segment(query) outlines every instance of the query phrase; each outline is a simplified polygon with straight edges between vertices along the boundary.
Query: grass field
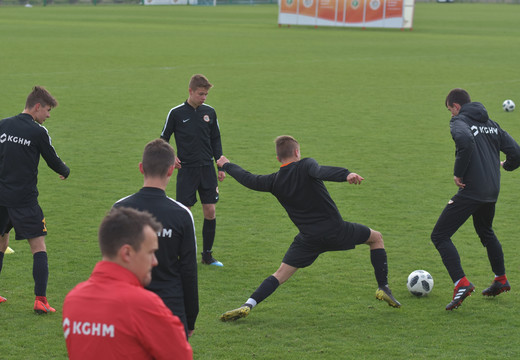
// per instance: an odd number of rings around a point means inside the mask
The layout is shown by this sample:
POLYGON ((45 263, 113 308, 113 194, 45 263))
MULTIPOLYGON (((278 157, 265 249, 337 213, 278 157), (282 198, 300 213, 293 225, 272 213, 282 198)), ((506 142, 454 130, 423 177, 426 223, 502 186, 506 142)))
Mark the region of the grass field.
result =
MULTIPOLYGON (((45 317, 33 315, 32 259, 27 242, 10 242, 16 254, 6 255, 0 279, 0 293, 9 300, 0 306, 0 359, 63 359, 67 357, 61 326, 61 308, 65 295, 77 283, 86 279, 100 257, 96 232, 101 219, 116 200, 139 189, 143 182, 137 166, 145 143, 159 136, 168 110, 186 99, 188 78, 195 73, 205 73, 214 85, 207 102, 218 110, 225 156, 254 173, 269 173, 278 170, 272 141, 279 134, 291 134, 301 141, 302 155, 327 165, 344 166, 366 177, 361 187, 332 183, 327 186, 346 220, 363 223, 383 233, 389 257, 390 285, 403 307, 396 310, 374 300, 375 282, 367 248, 322 255, 312 267, 300 271, 246 318, 235 323, 220 323, 219 314, 242 304, 263 279, 276 270, 296 230, 274 198, 268 194, 250 192, 230 178, 221 183, 215 256, 226 265, 221 269, 199 266, 200 312, 192 342, 195 359, 427 359, 520 358, 518 341, 520 272, 518 236, 520 172, 504 173, 494 228, 503 245, 512 292, 487 300, 479 294, 493 279, 487 257, 469 222, 454 237, 468 277, 478 288, 459 310, 447 313, 443 307, 451 300, 452 284, 429 235, 441 210, 456 190, 452 180, 454 146, 449 133, 449 114, 443 104, 447 92, 453 87, 465 87, 513 137, 520 140, 520 110, 509 114, 501 110, 502 101, 510 97, 520 105, 520 6, 500 4, 453 4, 417 3, 413 31, 295 27, 277 27, 277 6, 167 7, 116 6, 0 7, 0 119, 20 113, 32 85, 45 85, 61 102, 45 125, 61 158, 71 167, 71 177, 63 182, 42 161, 39 181, 40 203, 47 217, 50 272, 48 299, 58 312, 45 317), (413 298, 404 285, 411 270, 426 268, 436 280, 433 292, 426 298, 413 298)), ((200 248, 202 213, 199 203, 193 208, 200 248)), ((167 192, 175 197, 174 181, 167 192)))

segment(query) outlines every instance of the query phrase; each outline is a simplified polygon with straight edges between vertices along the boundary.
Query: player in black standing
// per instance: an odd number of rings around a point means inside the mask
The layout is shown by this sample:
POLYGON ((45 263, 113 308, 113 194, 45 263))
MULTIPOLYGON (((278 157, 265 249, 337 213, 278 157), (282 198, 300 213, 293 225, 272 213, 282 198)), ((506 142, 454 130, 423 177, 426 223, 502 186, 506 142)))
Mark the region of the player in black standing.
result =
POLYGON ((301 159, 299 143, 292 136, 280 136, 275 140, 277 159, 282 165, 278 172, 268 175, 255 175, 246 171, 223 156, 216 163, 241 184, 253 190, 270 192, 276 197, 300 232, 294 239, 284 257, 280 267, 274 274, 266 278, 242 307, 224 313, 221 317, 221 321, 228 321, 247 316, 252 308, 272 294, 278 286, 286 281, 299 269, 311 265, 321 253, 329 251, 349 250, 360 244, 367 244, 370 248, 370 255, 378 286, 375 298, 386 301, 392 307, 402 306, 393 296, 387 281, 388 274, 387 257, 381 233, 373 230, 363 225, 344 221, 322 180, 340 182, 347 181, 351 184, 360 184, 364 178, 341 167, 320 166, 313 158, 301 159))
POLYGON ((489 261, 495 276, 491 286, 482 291, 483 296, 495 296, 510 289, 510 285, 506 277, 503 252, 502 247, 493 230, 492 225, 495 213, 495 208, 500 189, 500 167, 507 171, 512 171, 520 166, 520 148, 514 139, 495 122, 490 119, 484 106, 478 102, 472 102, 467 91, 458 88, 450 91, 444 103, 452 116, 450 123, 451 134, 456 146, 454 173, 454 181, 459 190, 450 200, 441 214, 431 234, 431 240, 439 252, 443 262, 455 286, 452 301, 446 306, 446 310, 452 310, 458 307, 476 288, 466 277, 462 268, 459 254, 451 239, 457 230, 472 216, 473 224, 482 244, 486 248, 489 261), (500 162, 500 152, 506 153, 506 161, 500 162))
POLYGON ((139 165, 139 169, 144 176, 144 184, 140 191, 122 199, 115 203, 113 207, 128 207, 151 213, 163 226, 163 230, 158 234, 159 242, 159 250, 155 253, 159 263, 152 271, 152 281, 146 288, 158 294, 172 313, 180 318, 184 325, 188 338, 193 334, 199 309, 197 277, 196 242, 194 224, 191 212, 185 206, 166 196, 165 191, 174 170, 175 154, 174 150, 168 143, 161 139, 156 139, 145 146, 142 161, 139 165))
MULTIPOLYGON (((176 166, 178 170, 176 189, 176 199, 190 209, 197 202, 196 195, 198 191, 203 210, 204 220, 202 231, 203 241, 202 263, 217 266, 224 266, 221 262, 216 260, 212 255, 216 226, 216 213, 215 206, 219 198, 217 178, 214 167, 213 159, 218 160, 222 155, 222 147, 219 127, 215 110, 204 103, 212 85, 204 75, 198 74, 192 76, 189 85, 189 98, 182 104, 172 108, 168 115, 160 137, 169 143, 172 134, 174 134, 177 150, 176 166)), ((218 170, 218 180, 223 181, 225 177, 225 171, 218 170)))
MULTIPOLYGON (((49 304, 46 297, 47 286, 49 271, 45 240, 47 232, 45 218, 38 202, 38 191, 37 186, 38 166, 41 155, 52 170, 59 174, 62 181, 68 177, 70 170, 56 153, 46 128, 42 124, 50 115, 50 110, 58 105, 57 100, 44 88, 36 85, 27 98, 24 111, 20 114, 0 121, 0 272, 2 268, 4 255, 8 246, 10 229, 14 228, 16 233, 15 240, 27 239, 33 255, 33 276, 35 284, 34 290, 36 297, 33 309, 39 314, 56 311, 49 304)), ((7 300, 0 297, 0 303, 7 300)))

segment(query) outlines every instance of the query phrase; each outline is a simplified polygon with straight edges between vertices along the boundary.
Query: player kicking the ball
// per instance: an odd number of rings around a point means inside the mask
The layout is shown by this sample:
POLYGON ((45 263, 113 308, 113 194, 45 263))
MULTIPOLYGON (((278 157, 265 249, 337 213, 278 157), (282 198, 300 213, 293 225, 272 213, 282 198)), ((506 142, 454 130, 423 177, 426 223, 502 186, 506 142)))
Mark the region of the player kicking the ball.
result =
POLYGON ((290 218, 300 231, 286 253, 278 270, 272 275, 266 278, 245 303, 240 307, 222 314, 220 318, 223 321, 231 321, 247 316, 252 308, 272 294, 278 286, 286 281, 299 269, 311 265, 321 253, 329 251, 349 250, 360 244, 369 244, 371 260, 378 285, 376 298, 387 302, 390 306, 398 308, 402 305, 393 297, 387 281, 388 274, 387 257, 381 233, 363 225, 344 221, 322 181, 348 182, 352 184, 360 184, 364 178, 341 167, 320 166, 313 158, 300 158, 300 146, 292 136, 280 136, 275 139, 277 159, 282 165, 278 172, 268 175, 255 175, 246 171, 223 156, 216 164, 243 185, 255 191, 271 192, 285 209, 290 218))

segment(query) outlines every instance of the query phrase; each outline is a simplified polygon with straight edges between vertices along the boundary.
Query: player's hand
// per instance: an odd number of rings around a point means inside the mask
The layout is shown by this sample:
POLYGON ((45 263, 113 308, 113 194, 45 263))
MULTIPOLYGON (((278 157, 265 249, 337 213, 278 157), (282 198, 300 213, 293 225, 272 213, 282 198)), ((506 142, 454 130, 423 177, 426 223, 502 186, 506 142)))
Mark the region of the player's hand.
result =
MULTIPOLYGON (((65 176, 61 175, 59 175, 59 176, 61 180, 65 180, 67 178, 65 176)), ((65 161, 64 164, 66 164, 65 161)))
POLYGON ((455 176, 454 177, 454 181, 457 186, 461 189, 464 189, 466 185, 463 183, 463 179, 459 177, 455 176))
POLYGON ((361 184, 361 182, 365 179, 359 175, 355 173, 351 173, 347 176, 347 180, 349 184, 361 184))
POLYGON ((218 171, 218 180, 221 182, 225 179, 226 175, 225 171, 218 171))
POLYGON ((505 161, 501 161, 500 164, 502 168, 503 168, 505 161))
POLYGON ((194 330, 188 330, 188 336, 189 338, 193 336, 194 330))
POLYGON ((225 164, 230 162, 223 154, 217 161, 217 166, 220 168, 222 168, 225 164))
POLYGON ((181 167, 181 162, 179 158, 177 157, 175 157, 174 168, 176 169, 180 169, 181 167))

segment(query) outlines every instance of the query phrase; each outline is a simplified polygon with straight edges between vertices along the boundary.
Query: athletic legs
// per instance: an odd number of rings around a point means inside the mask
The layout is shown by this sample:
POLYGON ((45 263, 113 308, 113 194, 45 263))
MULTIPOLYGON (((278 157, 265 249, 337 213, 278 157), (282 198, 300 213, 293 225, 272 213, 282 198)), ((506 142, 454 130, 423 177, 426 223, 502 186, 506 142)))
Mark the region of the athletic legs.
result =
POLYGON ((371 229, 370 237, 365 243, 370 246, 370 256, 372 265, 374 268, 375 277, 379 287, 381 288, 388 284, 388 271, 387 256, 383 241, 382 234, 379 232, 371 229))
POLYGON ((202 204, 203 211, 204 215, 204 219, 202 231, 203 242, 202 263, 205 264, 217 266, 223 266, 223 264, 212 256, 212 249, 214 242, 215 238, 216 226, 216 215, 215 204, 202 204))
POLYGON ((35 284, 34 292, 36 296, 46 296, 46 292, 49 272, 48 267, 48 262, 44 235, 39 237, 30 239, 28 241, 30 245, 33 256, 33 276, 35 284))
POLYGON ((495 203, 484 203, 473 215, 473 221, 474 227, 480 239, 483 246, 486 247, 488 257, 492 270, 496 276, 505 275, 505 271, 504 256, 502 247, 493 230, 492 227, 495 211, 495 203))
POLYGON ((476 209, 477 205, 465 199, 461 198, 455 196, 446 206, 440 216, 431 234, 431 240, 437 249, 446 268, 451 278, 454 283, 465 276, 464 272, 461 265, 460 257, 456 248, 451 239, 452 235, 460 228, 476 209))

